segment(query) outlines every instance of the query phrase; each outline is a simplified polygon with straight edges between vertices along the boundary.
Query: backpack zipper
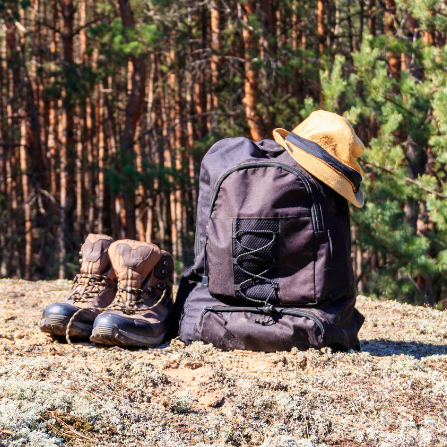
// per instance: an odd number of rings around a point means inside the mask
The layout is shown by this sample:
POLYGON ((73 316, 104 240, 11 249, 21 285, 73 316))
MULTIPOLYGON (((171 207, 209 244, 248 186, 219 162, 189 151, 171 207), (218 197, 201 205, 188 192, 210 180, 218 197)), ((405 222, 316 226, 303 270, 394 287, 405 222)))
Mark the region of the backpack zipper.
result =
POLYGON ((202 327, 203 323, 204 316, 209 312, 249 312, 254 314, 271 315, 287 315, 305 317, 313 321, 319 328, 321 332, 323 340, 325 335, 325 330, 322 322, 316 315, 309 311, 295 309, 281 308, 270 306, 267 313, 263 308, 255 307, 249 307, 227 306, 205 306, 200 318, 199 325, 200 329, 202 327))
POLYGON ((195 249, 194 256, 197 257, 200 252, 200 240, 199 225, 199 221, 197 218, 195 233, 195 249))
POLYGON ((279 167, 297 176, 303 183, 310 198, 311 204, 311 218, 314 232, 317 231, 322 231, 323 227, 320 208, 318 199, 308 179, 300 171, 282 163, 270 161, 264 161, 262 162, 248 162, 237 165, 224 172, 219 178, 214 186, 207 221, 204 249, 204 274, 202 284, 208 286, 209 281, 208 274, 208 265, 206 253, 207 247, 208 236, 207 232, 208 226, 219 190, 223 182, 228 176, 237 171, 249 168, 268 167, 279 167))

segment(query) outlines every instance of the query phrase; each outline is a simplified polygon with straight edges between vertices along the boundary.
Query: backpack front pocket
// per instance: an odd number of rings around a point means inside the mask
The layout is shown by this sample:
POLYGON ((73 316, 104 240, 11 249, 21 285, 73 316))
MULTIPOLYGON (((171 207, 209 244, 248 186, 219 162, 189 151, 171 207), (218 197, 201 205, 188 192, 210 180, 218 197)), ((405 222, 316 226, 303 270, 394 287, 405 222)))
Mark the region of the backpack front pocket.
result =
POLYGON ((236 298, 247 303, 258 304, 270 303, 297 306, 310 306, 325 299, 328 272, 326 268, 330 256, 328 236, 323 220, 317 191, 312 183, 298 170, 273 161, 266 161, 261 163, 243 163, 226 172, 217 180, 212 193, 205 239, 203 285, 208 286, 211 294, 216 297, 223 296, 236 298))
POLYGON ((206 343, 212 343, 215 347, 225 350, 235 349, 270 352, 283 351, 289 351, 295 346, 300 350, 306 350, 312 347, 318 349, 325 345, 325 329, 323 321, 310 311, 290 308, 279 308, 270 314, 259 307, 209 306, 204 308, 196 327, 198 338, 206 343))
POLYGON ((314 232, 310 218, 260 218, 210 219, 207 242, 207 262, 209 270, 209 291, 214 296, 234 297, 246 303, 259 304, 269 303, 296 306, 313 305, 322 301, 327 297, 330 275, 330 245, 327 231, 314 232))
POLYGON ((252 302, 261 303, 277 300, 279 275, 278 267, 280 247, 279 242, 279 219, 233 219, 232 247, 233 269, 235 296, 252 302))

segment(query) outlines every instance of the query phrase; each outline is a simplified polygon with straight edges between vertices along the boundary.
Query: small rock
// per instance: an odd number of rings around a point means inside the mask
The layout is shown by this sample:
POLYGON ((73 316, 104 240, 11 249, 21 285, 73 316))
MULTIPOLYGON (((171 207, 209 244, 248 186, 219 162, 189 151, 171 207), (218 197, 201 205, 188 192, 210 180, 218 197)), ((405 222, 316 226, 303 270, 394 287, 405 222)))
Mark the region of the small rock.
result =
POLYGON ((178 369, 179 367, 179 363, 177 360, 169 359, 163 363, 162 369, 178 369))
POLYGON ((208 407, 212 408, 216 408, 222 405, 224 398, 220 395, 212 393, 207 395, 200 399, 200 403, 205 406, 208 407))
POLYGON ((189 361, 183 364, 183 367, 186 368, 194 370, 199 368, 202 367, 203 367, 203 363, 199 362, 189 361))

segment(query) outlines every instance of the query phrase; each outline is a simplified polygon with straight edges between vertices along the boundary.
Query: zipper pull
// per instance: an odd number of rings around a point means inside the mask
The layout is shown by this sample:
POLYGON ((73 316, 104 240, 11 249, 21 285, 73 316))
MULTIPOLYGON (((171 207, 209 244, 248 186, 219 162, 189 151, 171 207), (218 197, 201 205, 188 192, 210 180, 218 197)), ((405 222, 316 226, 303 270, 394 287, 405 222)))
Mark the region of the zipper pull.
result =
POLYGON ((209 277, 207 276, 203 276, 202 281, 202 285, 206 287, 208 287, 209 283, 209 277))

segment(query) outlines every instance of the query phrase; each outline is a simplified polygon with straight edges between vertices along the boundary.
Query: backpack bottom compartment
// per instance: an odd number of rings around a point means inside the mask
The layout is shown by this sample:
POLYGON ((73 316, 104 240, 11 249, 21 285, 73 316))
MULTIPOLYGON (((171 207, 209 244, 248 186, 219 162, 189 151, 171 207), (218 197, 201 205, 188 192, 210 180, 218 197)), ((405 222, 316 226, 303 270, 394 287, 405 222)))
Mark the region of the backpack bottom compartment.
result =
POLYGON ((210 295, 208 288, 199 283, 183 278, 180 285, 176 301, 178 334, 183 342, 188 344, 194 341, 203 341, 223 350, 231 350, 235 349, 268 352, 289 351, 294 347, 300 350, 317 349, 328 346, 335 350, 361 349, 357 335, 364 317, 354 308, 355 297, 349 300, 344 299, 340 306, 335 303, 325 304, 317 308, 301 308, 283 307, 264 309, 260 306, 246 306, 239 300, 220 300, 210 295))

